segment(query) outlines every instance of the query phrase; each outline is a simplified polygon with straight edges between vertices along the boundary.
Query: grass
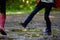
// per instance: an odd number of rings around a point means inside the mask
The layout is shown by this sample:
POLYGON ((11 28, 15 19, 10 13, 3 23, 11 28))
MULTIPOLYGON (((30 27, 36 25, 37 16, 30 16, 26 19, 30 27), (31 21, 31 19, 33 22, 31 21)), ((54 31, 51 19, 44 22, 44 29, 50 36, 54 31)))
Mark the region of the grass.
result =
MULTIPOLYGON (((33 10, 34 9, 30 10, 22 10, 18 11, 20 10, 15 11, 17 10, 13 11, 6 11, 6 14, 27 14, 32 12, 33 10)), ((44 10, 43 8, 41 11, 38 12, 40 13, 44 12, 44 10)))
MULTIPOLYGON (((29 9, 17 10, 13 10, 15 9, 9 11, 7 10, 6 9, 6 14, 24 14, 31 13, 33 9, 29 9)), ((60 8, 55 9, 57 8, 52 8, 51 12, 54 12, 59 11, 60 13, 60 8)), ((41 13, 45 12, 45 10, 43 9, 40 11, 38 12, 41 13)))

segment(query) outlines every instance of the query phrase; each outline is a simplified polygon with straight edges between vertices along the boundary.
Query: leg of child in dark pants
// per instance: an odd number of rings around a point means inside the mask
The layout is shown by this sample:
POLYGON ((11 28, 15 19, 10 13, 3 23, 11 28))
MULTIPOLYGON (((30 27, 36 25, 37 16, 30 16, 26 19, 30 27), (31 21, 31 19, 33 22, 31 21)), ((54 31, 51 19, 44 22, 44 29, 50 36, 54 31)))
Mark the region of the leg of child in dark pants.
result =
POLYGON ((51 22, 49 18, 49 15, 52 8, 52 4, 47 4, 45 8, 45 12, 44 16, 46 23, 46 31, 50 36, 51 34, 51 22))
POLYGON ((28 17, 22 24, 23 27, 26 28, 27 24, 30 22, 37 12, 43 8, 44 8, 44 7, 43 3, 39 3, 41 4, 38 4, 28 17))

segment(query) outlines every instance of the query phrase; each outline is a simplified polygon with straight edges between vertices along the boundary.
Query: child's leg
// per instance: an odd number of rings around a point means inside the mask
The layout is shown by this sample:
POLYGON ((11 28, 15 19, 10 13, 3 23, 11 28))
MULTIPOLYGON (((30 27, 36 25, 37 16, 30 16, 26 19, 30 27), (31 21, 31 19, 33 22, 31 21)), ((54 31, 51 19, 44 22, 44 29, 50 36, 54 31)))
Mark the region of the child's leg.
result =
POLYGON ((4 27, 6 16, 6 7, 5 9, 6 4, 4 0, 2 0, 0 4, 0 30, 1 34, 6 35, 6 33, 4 31, 4 27))
POLYGON ((0 14, 0 26, 4 28, 4 25, 6 17, 6 2, 3 0, 2 0, 0 4, 0 11, 1 9, 0 14))
POLYGON ((42 9, 43 8, 44 8, 43 4, 41 3, 37 6, 36 7, 31 13, 28 17, 24 22, 23 24, 27 25, 32 19, 38 11, 42 9))
POLYGON ((47 26, 46 30, 49 34, 51 31, 51 22, 49 18, 50 10, 52 9, 52 5, 46 5, 44 17, 46 22, 46 26, 47 26))

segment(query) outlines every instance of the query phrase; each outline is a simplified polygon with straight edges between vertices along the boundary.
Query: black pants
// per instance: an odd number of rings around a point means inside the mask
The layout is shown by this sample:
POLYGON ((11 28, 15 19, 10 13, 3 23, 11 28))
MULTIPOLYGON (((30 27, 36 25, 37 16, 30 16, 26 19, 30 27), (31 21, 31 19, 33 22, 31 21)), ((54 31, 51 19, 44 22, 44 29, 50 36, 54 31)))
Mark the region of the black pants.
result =
POLYGON ((0 0, 0 13, 5 14, 6 14, 6 0, 0 0))
POLYGON ((49 18, 50 10, 51 10, 53 5, 52 4, 54 3, 48 3, 40 2, 31 13, 28 17, 24 22, 25 25, 27 25, 32 19, 37 12, 42 9, 45 8, 44 19, 45 19, 47 28, 45 29, 49 29, 47 30, 51 31, 51 22, 49 18))

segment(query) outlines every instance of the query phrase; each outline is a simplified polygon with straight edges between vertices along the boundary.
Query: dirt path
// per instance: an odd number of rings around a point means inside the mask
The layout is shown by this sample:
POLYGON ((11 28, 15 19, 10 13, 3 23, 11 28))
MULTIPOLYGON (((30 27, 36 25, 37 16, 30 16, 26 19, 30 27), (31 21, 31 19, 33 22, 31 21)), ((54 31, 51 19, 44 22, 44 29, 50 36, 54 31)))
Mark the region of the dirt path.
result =
MULTIPOLYGON (((11 40, 49 40, 49 38, 45 39, 40 37, 32 37, 32 38, 31 37, 20 36, 16 34, 21 34, 19 32, 11 32, 10 30, 12 30, 12 29, 22 29, 22 26, 21 26, 18 24, 19 22, 23 22, 27 17, 29 14, 15 14, 13 15, 13 14, 7 15, 7 18, 6 19, 5 29, 7 33, 9 35, 9 38, 7 40, 10 40, 11 39, 11 40), (15 39, 16 37, 17 39, 15 39), (11 38, 10 37, 11 37, 11 38), (9 39, 10 38, 10 39, 9 39)), ((54 38, 50 38, 50 40, 60 40, 60 31, 59 30, 60 30, 60 12, 51 12, 50 18, 52 23, 52 28, 56 28, 58 30, 58 34, 56 34, 57 38, 55 37, 54 38)), ((35 29, 45 28, 46 26, 45 26, 45 20, 44 19, 43 13, 42 14, 37 14, 28 25, 27 28, 34 28, 35 29)), ((26 34, 23 32, 23 34, 26 34)))

